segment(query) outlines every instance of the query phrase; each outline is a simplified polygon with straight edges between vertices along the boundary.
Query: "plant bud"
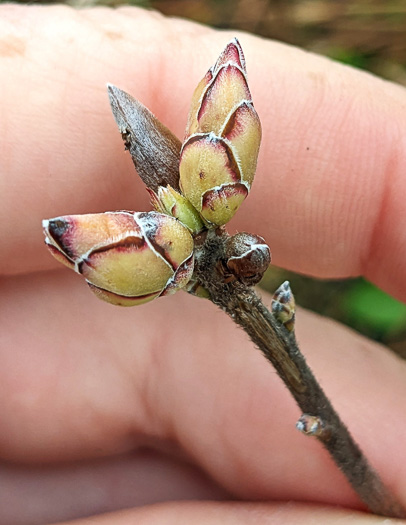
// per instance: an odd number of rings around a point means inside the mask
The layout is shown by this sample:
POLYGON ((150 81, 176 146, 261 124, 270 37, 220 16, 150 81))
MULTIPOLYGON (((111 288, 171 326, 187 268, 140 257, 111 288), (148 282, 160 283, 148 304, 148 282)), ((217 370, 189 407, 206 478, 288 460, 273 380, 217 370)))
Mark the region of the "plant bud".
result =
POLYGON ((225 49, 215 64, 208 72, 198 86, 193 96, 185 140, 182 146, 180 164, 180 186, 183 193, 208 223, 214 226, 223 225, 229 221, 248 194, 254 177, 261 137, 261 125, 253 104, 247 82, 244 56, 239 43, 235 38, 225 49))
POLYGON ((252 286, 260 282, 271 261, 271 255, 270 250, 264 239, 257 235, 242 232, 236 234, 230 238, 227 244, 226 255, 226 264, 231 273, 240 281, 248 286, 252 286))
POLYGON ((151 196, 151 202, 153 207, 158 211, 162 213, 168 214, 176 218, 189 229, 192 233, 196 234, 203 230, 204 226, 200 216, 189 200, 169 185, 166 187, 160 186, 156 194, 153 190, 148 190, 151 196))
POLYGON ((156 212, 138 213, 120 211, 95 214, 65 216, 43 221, 45 241, 52 254, 61 262, 84 276, 92 291, 100 298, 115 305, 128 306, 145 303, 159 296, 173 293, 187 284, 192 275, 194 260, 193 254, 194 244, 190 232, 176 219, 156 212))
POLYGON ((275 292, 272 301, 271 310, 275 318, 290 331, 294 331, 295 317, 295 300, 291 290, 289 281, 285 281, 275 292))
POLYGON ((323 419, 318 416, 307 414, 302 414, 296 424, 296 428, 302 433, 309 436, 313 436, 318 438, 323 441, 327 441, 331 438, 332 432, 332 427, 326 424, 323 419))
POLYGON ((157 191, 159 186, 165 186, 169 184, 176 189, 179 189, 179 160, 181 145, 180 140, 165 126, 142 104, 127 93, 109 83, 108 92, 112 111, 126 147, 130 153, 139 176, 149 189, 157 191))

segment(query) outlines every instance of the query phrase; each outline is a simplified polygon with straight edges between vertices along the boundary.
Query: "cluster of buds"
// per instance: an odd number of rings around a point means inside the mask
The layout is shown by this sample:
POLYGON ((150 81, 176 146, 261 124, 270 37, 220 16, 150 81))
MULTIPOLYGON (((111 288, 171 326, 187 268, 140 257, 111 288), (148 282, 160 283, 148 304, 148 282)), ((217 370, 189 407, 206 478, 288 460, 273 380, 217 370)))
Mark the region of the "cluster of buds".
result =
MULTIPOLYGON (((93 292, 102 299, 113 304, 125 306, 140 304, 181 289, 204 296, 205 292, 192 278, 194 266, 194 237, 204 230, 216 228, 228 222, 249 192, 254 176, 261 135, 260 121, 254 108, 247 82, 244 56, 239 42, 234 38, 226 47, 214 65, 199 84, 194 94, 183 145, 149 110, 126 93, 109 84, 108 89, 114 116, 140 176, 147 186, 155 211, 142 213, 124 211, 59 217, 44 221, 43 226, 47 246, 56 259, 83 275, 93 292)), ((251 285, 257 282, 270 261, 269 249, 262 239, 234 237, 229 246, 228 263, 230 272, 240 276, 241 281, 251 285)))

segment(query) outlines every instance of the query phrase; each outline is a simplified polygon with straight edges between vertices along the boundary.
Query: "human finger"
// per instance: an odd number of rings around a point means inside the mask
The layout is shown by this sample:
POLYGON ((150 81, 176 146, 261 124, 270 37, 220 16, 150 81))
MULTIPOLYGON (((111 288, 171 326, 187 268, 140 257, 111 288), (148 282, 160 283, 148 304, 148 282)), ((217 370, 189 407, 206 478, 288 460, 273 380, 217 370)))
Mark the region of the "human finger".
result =
MULTIPOLYGON (((0 332, 0 422, 0 456, 9 461, 29 463, 50 463, 111 456, 148 447, 196 464, 218 485, 235 497, 247 499, 290 499, 356 506, 359 502, 320 444, 298 433, 294 426, 301 413, 270 365, 228 318, 209 303, 181 293, 132 309, 118 309, 94 299, 77 276, 63 270, 49 274, 27 275, 4 279, 0 315, 7 329, 0 332)), ((324 389, 367 456, 400 500, 406 498, 406 477, 403 446, 406 427, 403 415, 406 392, 405 363, 391 353, 346 329, 312 314, 301 312, 297 320, 297 336, 305 355, 324 389)))
MULTIPOLYGON (((51 267, 53 263, 41 246, 40 219, 63 214, 147 207, 145 190, 134 175, 129 155, 125 153, 109 109, 105 91, 106 80, 126 89, 154 111, 179 137, 183 135, 190 97, 197 82, 233 34, 215 31, 185 21, 165 19, 157 14, 133 8, 75 11, 65 7, 2 6, 2 31, 7 43, 7 56, 1 62, 3 114, 0 130, 3 141, 0 223, 1 254, 0 271, 7 274, 51 267)), ((341 277, 362 274, 398 297, 406 298, 405 279, 406 233, 403 227, 406 211, 402 197, 405 193, 405 152, 406 96, 403 88, 303 51, 247 35, 241 35, 253 98, 263 125, 262 151, 252 192, 230 225, 262 234, 271 245, 275 263, 291 269, 325 277, 341 277)))
POLYGON ((116 511, 125 508, 139 507, 165 501, 208 500, 214 501, 227 498, 225 491, 217 486, 194 465, 150 450, 141 450, 137 452, 102 459, 47 465, 16 465, 2 463, 0 470, 0 481, 2 489, 0 493, 0 525, 28 525, 77 519, 81 517, 116 511))
POLYGON ((181 523, 192 523, 198 525, 208 525, 221 523, 225 525, 278 525, 282 523, 286 525, 340 525, 347 522, 353 525, 401 525, 406 522, 402 520, 389 520, 385 518, 342 509, 301 505, 293 502, 285 503, 255 503, 221 502, 203 502, 189 503, 176 502, 123 511, 118 513, 69 522, 65 522, 61 525, 131 525, 136 521, 137 525, 177 525, 181 523))

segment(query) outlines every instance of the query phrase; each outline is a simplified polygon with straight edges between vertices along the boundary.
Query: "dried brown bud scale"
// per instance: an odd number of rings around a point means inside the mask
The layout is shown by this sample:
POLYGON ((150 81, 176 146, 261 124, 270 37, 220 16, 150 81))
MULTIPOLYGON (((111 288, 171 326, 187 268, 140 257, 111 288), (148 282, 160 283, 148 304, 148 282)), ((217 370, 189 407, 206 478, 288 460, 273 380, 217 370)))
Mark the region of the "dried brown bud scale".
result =
POLYGON ((181 144, 180 140, 152 114, 153 113, 137 100, 117 87, 108 84, 108 93, 113 114, 126 146, 131 155, 139 176, 150 190, 158 191, 159 186, 166 187, 169 183, 173 189, 179 190, 179 163, 181 144))
POLYGON ((202 286, 198 281, 192 278, 187 284, 184 288, 187 292, 196 297, 208 299, 210 298, 210 294, 207 289, 202 286))

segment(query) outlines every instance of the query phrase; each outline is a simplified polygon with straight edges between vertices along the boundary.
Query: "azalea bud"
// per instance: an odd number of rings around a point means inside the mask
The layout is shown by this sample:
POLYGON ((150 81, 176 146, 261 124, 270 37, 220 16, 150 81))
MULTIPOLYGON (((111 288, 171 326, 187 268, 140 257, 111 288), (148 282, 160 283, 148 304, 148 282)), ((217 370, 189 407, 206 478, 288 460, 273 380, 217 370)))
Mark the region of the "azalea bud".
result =
POLYGON ((240 281, 249 286, 257 284, 261 280, 271 261, 271 255, 270 250, 264 239, 257 235, 242 232, 236 234, 230 238, 227 244, 226 255, 226 264, 231 273, 240 281))
POLYGON ((52 254, 60 261, 84 276, 92 291, 100 298, 110 303, 123 306, 129 306, 144 303, 162 295, 173 293, 187 284, 193 273, 193 239, 189 231, 176 219, 156 212, 140 213, 122 211, 94 214, 65 216, 43 221, 45 241, 52 254))
POLYGON ((225 49, 215 64, 208 72, 198 86, 193 96, 185 140, 182 146, 180 164, 180 189, 206 221, 214 226, 227 223, 247 196, 254 178, 261 136, 261 125, 253 104, 247 82, 244 56, 239 43, 235 38, 225 49))
POLYGON ((189 229, 192 233, 197 234, 204 228, 204 225, 199 214, 186 197, 185 197, 170 186, 169 184, 167 187, 160 186, 156 194, 153 190, 148 190, 151 196, 151 202, 153 207, 158 211, 162 213, 168 214, 176 218, 189 229))
POLYGON ((272 300, 271 309, 274 317, 290 331, 294 331, 295 317, 295 300, 291 290, 289 281, 285 281, 275 292, 272 300))

